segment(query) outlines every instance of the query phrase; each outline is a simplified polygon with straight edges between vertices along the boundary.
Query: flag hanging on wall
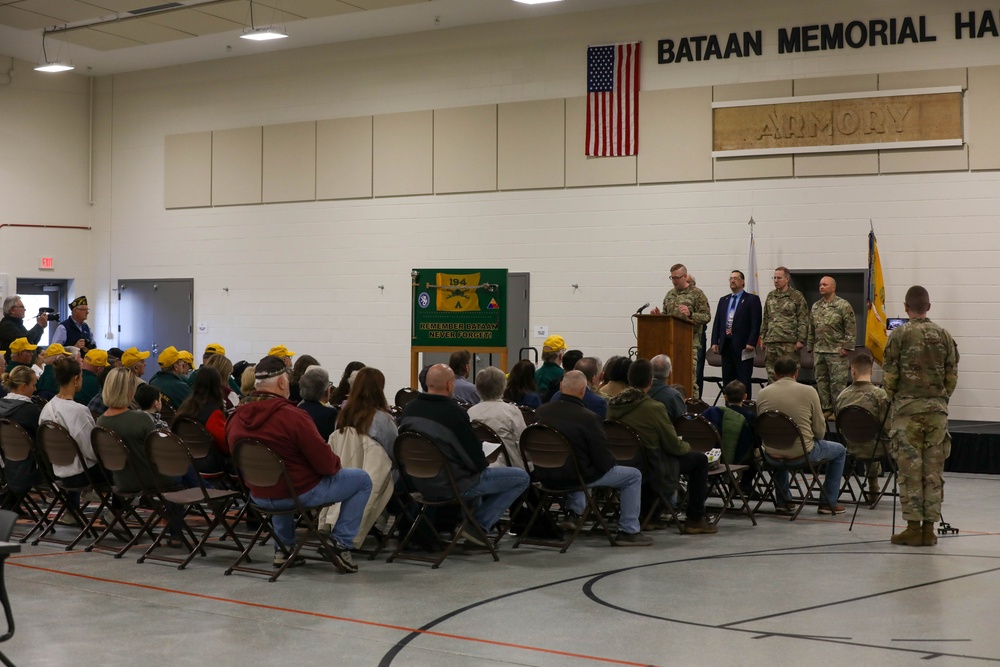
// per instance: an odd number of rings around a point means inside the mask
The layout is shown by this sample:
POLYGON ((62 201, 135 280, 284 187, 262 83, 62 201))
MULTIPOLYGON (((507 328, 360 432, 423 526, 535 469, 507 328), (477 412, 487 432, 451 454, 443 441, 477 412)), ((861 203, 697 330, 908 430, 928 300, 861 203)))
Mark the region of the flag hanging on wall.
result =
POLYGON ((879 363, 883 362, 885 348, 887 340, 885 306, 885 290, 881 265, 877 247, 877 240, 872 230, 868 238, 868 245, 869 251, 868 258, 869 278, 867 300, 866 337, 866 345, 871 351, 874 359, 879 363))
POLYGON ((587 66, 587 91, 586 156, 629 156, 637 154, 638 124, 639 54, 640 42, 634 43, 588 47, 587 66))
POLYGON ((753 232, 755 223, 752 216, 748 223, 750 227, 750 238, 745 289, 747 292, 757 295, 759 291, 757 265, 755 248, 754 231, 753 232))

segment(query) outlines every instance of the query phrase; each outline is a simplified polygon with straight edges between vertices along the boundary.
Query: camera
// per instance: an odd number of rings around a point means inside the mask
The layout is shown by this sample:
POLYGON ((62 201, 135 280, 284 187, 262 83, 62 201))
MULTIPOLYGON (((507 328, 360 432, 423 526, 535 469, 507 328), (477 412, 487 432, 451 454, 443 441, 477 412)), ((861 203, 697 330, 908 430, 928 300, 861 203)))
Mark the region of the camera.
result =
POLYGON ((53 308, 39 308, 39 316, 45 314, 49 322, 59 321, 59 316, 53 308))

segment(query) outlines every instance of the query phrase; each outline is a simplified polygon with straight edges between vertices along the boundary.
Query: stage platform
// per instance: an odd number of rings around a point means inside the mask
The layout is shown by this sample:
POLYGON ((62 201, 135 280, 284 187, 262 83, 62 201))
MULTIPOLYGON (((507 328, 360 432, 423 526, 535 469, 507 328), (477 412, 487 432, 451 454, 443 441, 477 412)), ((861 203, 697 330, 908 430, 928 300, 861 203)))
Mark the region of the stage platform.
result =
POLYGON ((953 420, 949 420, 949 429, 952 439, 952 449, 950 457, 946 461, 945 470, 949 472, 992 474, 1000 474, 1000 422, 953 420))

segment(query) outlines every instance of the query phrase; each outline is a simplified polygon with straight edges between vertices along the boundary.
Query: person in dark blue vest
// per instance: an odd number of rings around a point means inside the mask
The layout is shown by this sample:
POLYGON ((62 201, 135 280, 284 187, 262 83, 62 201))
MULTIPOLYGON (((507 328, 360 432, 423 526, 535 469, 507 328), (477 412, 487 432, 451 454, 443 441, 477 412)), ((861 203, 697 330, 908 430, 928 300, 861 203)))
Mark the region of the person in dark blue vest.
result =
POLYGON ((86 296, 80 296, 70 303, 71 313, 69 317, 61 322, 53 335, 52 342, 68 347, 72 346, 80 349, 82 354, 97 347, 94 341, 92 332, 86 320, 89 315, 89 308, 86 296))

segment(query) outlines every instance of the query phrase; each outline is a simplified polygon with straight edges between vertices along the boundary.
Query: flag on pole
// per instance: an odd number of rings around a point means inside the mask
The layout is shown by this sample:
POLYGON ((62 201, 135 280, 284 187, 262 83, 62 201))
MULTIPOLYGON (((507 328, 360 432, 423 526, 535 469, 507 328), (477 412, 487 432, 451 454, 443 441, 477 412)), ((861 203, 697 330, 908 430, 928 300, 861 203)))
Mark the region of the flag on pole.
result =
POLYGON ((752 217, 748 223, 750 227, 750 240, 749 247, 745 290, 749 293, 757 295, 759 292, 759 287, 755 247, 754 232, 754 227, 755 223, 752 217))
POLYGON ((885 292, 883 275, 873 228, 868 237, 868 258, 869 278, 867 299, 866 340, 866 346, 871 350, 874 360, 881 364, 883 360, 887 337, 885 307, 885 292))
POLYGON ((587 114, 585 155, 590 156, 628 156, 637 154, 639 73, 639 52, 640 42, 634 43, 588 47, 587 66, 587 114))

